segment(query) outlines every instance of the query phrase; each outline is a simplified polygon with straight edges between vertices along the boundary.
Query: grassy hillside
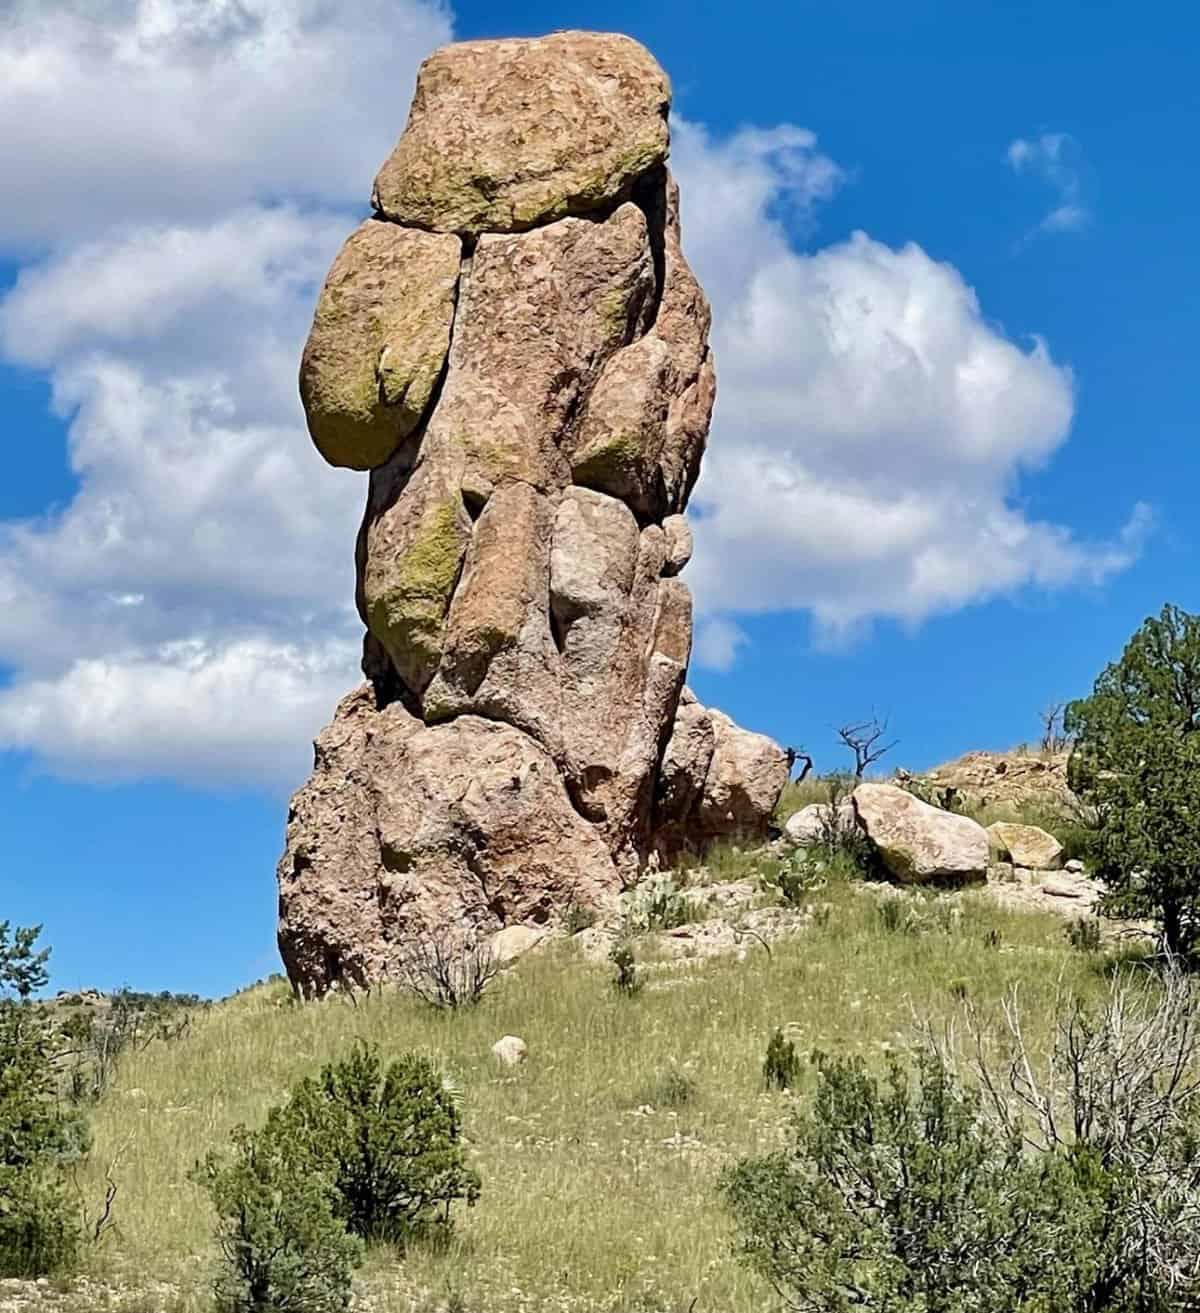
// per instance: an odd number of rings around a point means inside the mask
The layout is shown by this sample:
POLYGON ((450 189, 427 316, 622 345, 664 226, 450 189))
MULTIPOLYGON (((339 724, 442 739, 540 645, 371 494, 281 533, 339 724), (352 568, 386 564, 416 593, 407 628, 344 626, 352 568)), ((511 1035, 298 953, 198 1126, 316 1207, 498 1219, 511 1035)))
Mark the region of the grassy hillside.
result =
POLYGON ((103 1193, 103 1166, 116 1156, 118 1230, 92 1256, 84 1280, 37 1288, 29 1308, 179 1313, 208 1308, 211 1221, 206 1200, 186 1179, 189 1166, 238 1122, 256 1123, 293 1081, 362 1036, 378 1042, 387 1055, 411 1047, 434 1055, 463 1083, 472 1161, 483 1175, 483 1196, 444 1249, 375 1253, 360 1276, 360 1307, 371 1310, 647 1310, 761 1310, 774 1297, 733 1262, 713 1182, 725 1161, 774 1143, 793 1096, 761 1092, 761 1060, 771 1028, 787 1024, 800 1048, 862 1053, 872 1060, 909 1042, 913 1015, 950 1015, 964 986, 978 999, 996 999, 1018 981, 1031 1017, 1044 1019, 1060 985, 1091 993, 1102 984, 1096 961, 1066 947, 1061 918, 1002 911, 984 893, 950 895, 924 909, 925 930, 889 929, 872 891, 843 885, 827 893, 828 907, 799 935, 772 948, 651 971, 647 988, 633 999, 615 995, 607 967, 586 963, 566 941, 508 971, 476 1010, 444 1016, 394 993, 297 1006, 282 982, 256 988, 200 1016, 185 1039, 152 1047, 126 1061, 95 1115, 95 1148, 83 1187, 89 1199, 103 1193), (489 1049, 505 1032, 523 1036, 531 1049, 528 1064, 512 1072, 497 1068, 489 1049), (694 1081, 693 1098, 676 1107, 680 1085, 673 1072, 694 1081))

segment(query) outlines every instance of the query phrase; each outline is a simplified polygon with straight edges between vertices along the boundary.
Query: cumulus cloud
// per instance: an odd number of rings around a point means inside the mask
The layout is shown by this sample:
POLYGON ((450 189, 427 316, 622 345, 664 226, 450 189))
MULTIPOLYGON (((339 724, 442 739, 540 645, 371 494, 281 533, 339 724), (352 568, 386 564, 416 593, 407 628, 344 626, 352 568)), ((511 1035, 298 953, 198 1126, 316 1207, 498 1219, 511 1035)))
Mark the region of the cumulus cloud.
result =
MULTIPOLYGON (((861 234, 811 253, 797 248, 778 217, 780 203, 812 207, 838 179, 808 141, 804 168, 781 156, 764 133, 738 135, 715 145, 702 130, 685 123, 677 133, 676 168, 682 180, 685 245, 714 302, 714 340, 720 385, 713 434, 693 505, 697 547, 689 575, 701 611, 722 616, 785 609, 809 610, 827 637, 845 636, 880 616, 912 623, 1022 587, 1098 583, 1133 560, 1146 527, 1146 510, 1135 509, 1127 526, 1109 542, 1083 542, 1064 525, 1028 518, 1017 496, 1020 475, 1044 464, 1067 437, 1074 412, 1074 379, 1040 339, 1017 344, 988 318, 960 272, 911 243, 896 250, 861 234), (704 186, 717 171, 732 205, 710 204, 704 186)), ((698 644, 698 658, 725 668, 735 652, 728 643, 698 644)))
POLYGON ((198 637, 165 643, 155 648, 79 658, 54 678, 25 680, 16 696, 0 695, 0 739, 12 748, 34 750, 46 764, 65 776, 109 780, 157 774, 218 786, 260 785, 269 788, 301 778, 311 759, 307 741, 312 727, 327 719, 336 699, 346 691, 355 651, 345 642, 293 644, 260 637, 218 642, 198 637))
POLYGON ((452 34, 449 14, 438 0, 358 0, 346 5, 323 0, 9 0, 0 10, 0 175, 4 177, 5 203, 0 209, 0 244, 41 244, 130 219, 207 219, 258 199, 287 195, 366 207, 372 175, 403 126, 418 61, 452 34))
POLYGON ((295 781, 305 742, 354 675, 357 622, 352 612, 352 545, 363 498, 362 478, 325 468, 306 437, 295 387, 296 365, 316 286, 347 228, 345 216, 256 206, 204 225, 137 228, 78 245, 23 271, 0 311, 0 350, 13 360, 50 371, 55 408, 69 421, 69 458, 80 485, 70 504, 39 519, 0 524, 0 660, 16 668, 16 678, 0 692, 0 744, 38 751, 56 765, 130 773, 167 770, 190 779, 224 780, 230 771, 295 781), (298 690, 308 674, 312 692, 298 690))
POLYGON ((296 368, 318 283, 368 197, 373 173, 402 127, 418 62, 452 32, 447 11, 435 0, 365 0, 351 7, 301 0, 12 0, 0 10, 0 166, 6 179, 0 246, 26 250, 24 266, 0 308, 0 356, 48 375, 55 409, 68 428, 68 457, 78 490, 68 504, 33 520, 0 522, 0 689, 0 747, 29 751, 58 771, 127 776, 150 772, 223 785, 242 779, 287 786, 301 779, 311 737, 355 676, 359 628, 352 606, 353 542, 364 494, 363 478, 326 468, 308 442, 296 393, 296 368))
POLYGON ((1027 239, 1042 234, 1076 232, 1086 227, 1092 215, 1083 201, 1078 148, 1072 137, 1064 133, 1043 133, 1033 139, 1017 138, 1009 144, 1005 155, 1009 166, 1017 174, 1028 173, 1037 177, 1050 187, 1057 201, 1027 235, 1027 239))

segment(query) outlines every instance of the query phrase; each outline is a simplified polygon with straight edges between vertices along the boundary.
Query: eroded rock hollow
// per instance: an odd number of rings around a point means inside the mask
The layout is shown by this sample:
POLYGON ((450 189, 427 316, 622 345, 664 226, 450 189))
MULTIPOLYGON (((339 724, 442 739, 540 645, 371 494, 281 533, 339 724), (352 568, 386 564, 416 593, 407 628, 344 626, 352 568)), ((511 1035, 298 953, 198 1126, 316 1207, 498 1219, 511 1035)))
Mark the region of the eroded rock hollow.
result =
POLYGON ((293 799, 280 869, 280 948, 292 982, 305 994, 387 978, 412 936, 448 927, 480 935, 510 924, 553 924, 572 905, 604 909, 654 852, 701 845, 724 833, 762 834, 788 773, 779 747, 682 696, 692 640, 691 595, 679 575, 692 553, 685 511, 705 447, 715 392, 707 300, 681 253, 678 194, 667 168, 669 82, 647 50, 623 36, 570 32, 537 39, 462 43, 439 50, 422 65, 407 128, 374 183, 374 214, 344 244, 321 292, 299 379, 312 439, 330 464, 370 472, 368 502, 357 545, 357 604, 364 626, 364 685, 347 696, 317 741, 314 774, 293 799))

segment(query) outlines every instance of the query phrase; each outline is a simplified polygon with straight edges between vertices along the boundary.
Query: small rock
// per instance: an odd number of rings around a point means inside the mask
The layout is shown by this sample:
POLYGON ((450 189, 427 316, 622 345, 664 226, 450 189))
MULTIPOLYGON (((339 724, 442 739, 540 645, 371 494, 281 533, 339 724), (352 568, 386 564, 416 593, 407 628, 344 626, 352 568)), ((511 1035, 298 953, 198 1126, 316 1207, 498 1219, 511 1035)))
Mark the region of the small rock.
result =
MULTIPOLYGON (((829 833, 835 815, 830 803, 813 803, 804 807, 788 818, 783 827, 786 836, 796 847, 810 847, 821 843, 829 833)), ((854 828, 855 822, 853 808, 848 798, 839 803, 836 814, 836 831, 847 833, 854 828)))
POLYGON ((1048 896, 1075 899, 1084 897, 1091 892, 1089 887, 1083 880, 1066 878, 1058 875, 1052 875, 1040 883, 1041 891, 1048 896))
POLYGON ((1012 883, 1016 880, 1015 868, 1011 862, 999 861, 989 864, 987 879, 991 882, 1012 883))
POLYGON ((592 926, 579 931, 572 940, 585 960, 597 963, 606 961, 616 939, 614 934, 599 927, 592 926))
POLYGON ((519 1037, 511 1035, 505 1035, 491 1047, 493 1054, 500 1064, 507 1067, 514 1067, 526 1062, 528 1055, 528 1049, 524 1040, 519 1037))
POLYGON ((1063 868, 1067 873, 1083 875, 1085 871, 1084 863, 1078 859, 1071 859, 1065 863, 1063 868))

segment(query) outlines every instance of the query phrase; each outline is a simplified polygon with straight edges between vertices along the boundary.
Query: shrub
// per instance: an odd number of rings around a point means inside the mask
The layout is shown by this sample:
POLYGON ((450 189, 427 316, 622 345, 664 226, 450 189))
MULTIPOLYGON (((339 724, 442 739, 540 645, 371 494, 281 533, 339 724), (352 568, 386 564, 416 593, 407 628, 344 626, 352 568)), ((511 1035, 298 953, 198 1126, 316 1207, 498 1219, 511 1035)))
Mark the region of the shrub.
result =
POLYGON ((1089 697, 1069 704, 1065 727, 1074 744, 1069 766, 1070 785, 1097 814, 1095 869, 1108 888, 1101 908, 1111 915, 1155 918, 1170 954, 1189 958, 1200 943, 1200 809, 1196 805, 1195 783, 1200 762, 1200 617, 1168 604, 1157 618, 1148 618, 1128 642, 1120 659, 1101 672, 1089 697))
POLYGON ((889 933, 912 933, 918 927, 905 898, 894 895, 889 895, 880 899, 876 904, 877 914, 881 927, 889 933))
POLYGON ((698 1092, 698 1084, 691 1075, 672 1066, 659 1076, 650 1086, 643 1090, 639 1102, 656 1107, 671 1108, 685 1107, 694 1101, 698 1092))
POLYGON ((614 968, 613 986, 620 995, 631 998, 642 989, 643 981, 638 971, 633 949, 628 940, 618 940, 612 947, 609 954, 609 959, 614 968))
POLYGON ((444 932, 419 935, 406 945, 398 964, 398 978, 401 986, 432 1007, 450 1011, 476 1005, 499 972, 500 965, 487 945, 478 945, 444 932))
POLYGON ((670 873, 650 875, 622 896, 625 927, 628 934, 674 929, 695 919, 697 910, 694 901, 678 888, 670 873))
POLYGON ((7 922, 0 924, 0 1276, 33 1277, 68 1268, 75 1261, 81 1238, 79 1221, 67 1197, 63 1175, 65 1167, 85 1154, 88 1144, 87 1127, 78 1117, 66 1115, 59 1109, 56 1068, 61 1043, 48 1014, 30 996, 46 984, 48 950, 34 951, 39 928, 12 930, 7 922))
POLYGON ((783 904, 798 908, 806 908, 812 896, 824 889, 828 883, 824 862, 809 856, 808 850, 797 849, 789 860, 772 869, 765 869, 760 875, 760 884, 764 892, 775 894, 783 904))
POLYGON ((279 1114, 279 1123, 308 1148, 309 1154, 330 1177, 335 1191, 335 1210, 350 1232, 368 1241, 402 1241, 433 1223, 449 1225, 451 1205, 461 1201, 473 1206, 480 1192, 479 1175, 466 1164, 461 1141, 461 1119, 457 1100, 432 1062, 413 1053, 400 1056, 384 1070, 376 1049, 360 1041, 347 1057, 324 1067, 317 1078, 302 1079, 279 1114))
POLYGON ((77 1101, 97 1101, 111 1083, 120 1060, 125 1053, 143 1051, 155 1041, 168 1042, 180 1039, 189 1031, 193 1011, 208 1005, 196 995, 176 995, 166 991, 156 994, 137 992, 126 987, 118 990, 109 997, 102 1014, 76 1000, 76 1010, 67 1014, 60 1025, 61 1034, 69 1046, 64 1056, 68 1059, 67 1072, 69 1094, 77 1101))
POLYGON ((1102 946, 1101 926, 1098 919, 1090 917, 1076 919, 1069 923, 1065 931, 1065 937, 1072 948, 1081 952, 1092 953, 1099 952, 1102 946))
POLYGON ((800 1068, 800 1061, 792 1041, 786 1037, 782 1028, 776 1028, 769 1039, 763 1065, 763 1078, 766 1089, 782 1091, 793 1088, 799 1078, 800 1068))
POLYGON ((740 1162, 723 1174, 720 1187, 736 1223, 740 1257, 769 1280, 791 1306, 820 1313, 840 1313, 850 1307, 904 1313, 968 1309, 982 1313, 1007 1313, 1020 1303, 1012 1296, 1038 1278, 1046 1246, 1030 1241, 1056 1201, 1051 1180, 1023 1161, 1019 1145, 980 1122, 977 1099, 959 1087, 936 1057, 923 1055, 912 1075, 894 1060, 883 1084, 868 1074, 861 1060, 815 1056, 818 1079, 813 1110, 793 1116, 789 1149, 740 1162))
POLYGON ((213 1152, 193 1171, 193 1179, 209 1193, 218 1217, 216 1237, 222 1261, 214 1287, 219 1313, 339 1313, 350 1306, 351 1270, 361 1259, 361 1241, 350 1235, 336 1213, 337 1195, 329 1176, 318 1169, 305 1143, 298 1141, 275 1112, 261 1130, 252 1132, 241 1126, 232 1132, 233 1154, 229 1161, 213 1152))
POLYGON ((572 901, 567 907, 563 919, 564 927, 568 935, 574 935, 595 925, 597 918, 596 912, 590 908, 572 901))
POLYGON ((1195 1040, 1200 1030, 1200 992, 1195 981, 1173 967, 1158 975, 1142 968, 1127 968, 1111 980, 1105 998, 1093 1005, 1063 994, 1055 1007, 1053 1041, 1049 1050, 1027 1043, 1015 992, 1008 996, 999 1027, 975 1008, 967 1008, 966 1057, 985 1096, 983 1114, 1000 1135, 1025 1144, 1033 1158, 1068 1169, 1060 1177, 1060 1212, 1041 1241, 1059 1254, 1069 1298, 1044 1307, 1157 1313, 1200 1307, 1200 1061, 1195 1040))

